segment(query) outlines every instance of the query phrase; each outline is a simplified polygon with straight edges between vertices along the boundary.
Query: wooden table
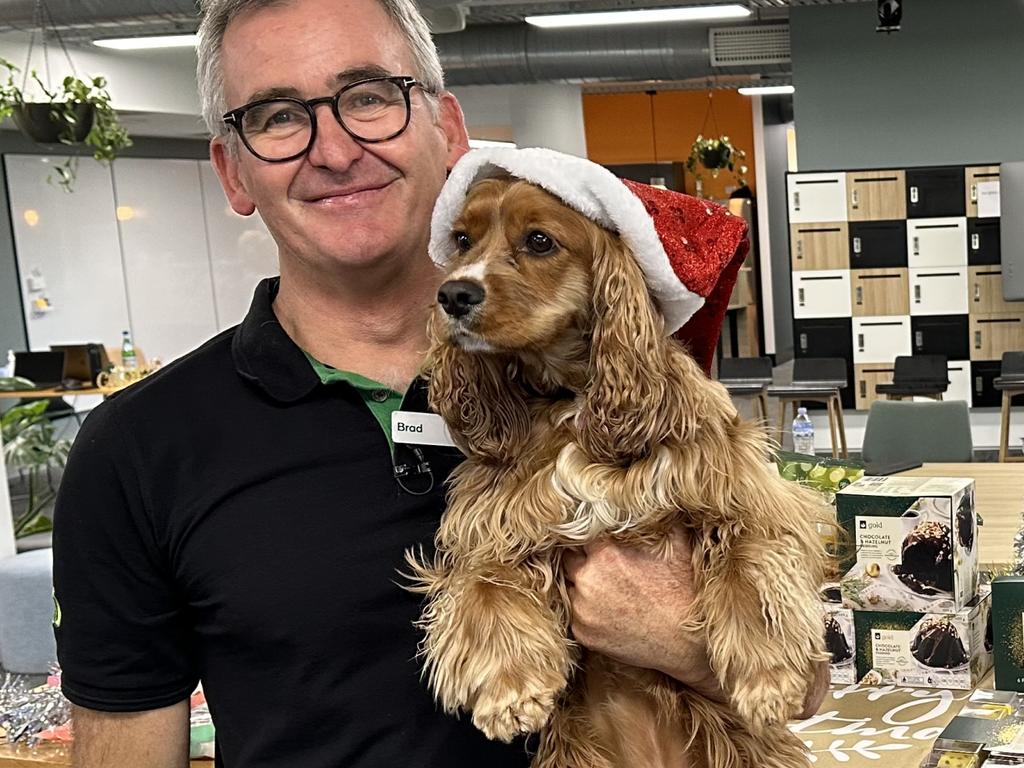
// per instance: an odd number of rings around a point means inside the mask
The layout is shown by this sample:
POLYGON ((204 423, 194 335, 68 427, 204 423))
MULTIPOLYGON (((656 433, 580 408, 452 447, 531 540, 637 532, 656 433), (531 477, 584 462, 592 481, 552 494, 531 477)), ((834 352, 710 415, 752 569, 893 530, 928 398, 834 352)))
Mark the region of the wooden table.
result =
POLYGON ((980 563, 985 564, 1011 563, 1013 559, 1012 544, 1014 536, 1021 527, 1024 510, 1024 465, 999 463, 934 463, 900 473, 907 476, 933 476, 966 477, 975 479, 975 498, 976 512, 984 519, 984 525, 978 529, 980 563))
MULTIPOLYGON (((3 743, 0 747, 0 768, 41 768, 41 766, 71 766, 70 747, 66 745, 43 744, 32 750, 22 746, 17 748, 3 743)), ((190 768, 212 768, 214 764, 212 760, 190 760, 190 768)))
POLYGON ((90 388, 70 389, 42 389, 28 390, 0 391, 0 399, 14 399, 19 398, 38 399, 75 396, 84 395, 104 395, 106 391, 96 387, 88 387, 90 388))

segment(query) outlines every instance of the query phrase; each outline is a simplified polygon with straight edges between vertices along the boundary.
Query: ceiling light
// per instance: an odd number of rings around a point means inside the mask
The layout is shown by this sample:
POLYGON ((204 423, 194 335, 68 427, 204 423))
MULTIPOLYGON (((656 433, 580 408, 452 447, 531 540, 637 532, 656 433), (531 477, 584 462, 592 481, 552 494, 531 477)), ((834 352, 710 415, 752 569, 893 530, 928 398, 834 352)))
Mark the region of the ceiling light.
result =
POLYGON ((766 85, 764 86, 756 86, 739 88, 738 91, 741 95, 752 96, 757 96, 783 94, 793 94, 796 88, 792 85, 766 85))
POLYGON ((122 50, 134 50, 181 47, 195 47, 198 35, 193 34, 139 37, 113 38, 93 40, 93 44, 100 47, 122 50))
POLYGON ((517 146, 514 142, 508 141, 485 140, 481 139, 471 139, 468 140, 470 148, 478 149, 488 147, 507 147, 514 148, 517 146))
POLYGON ((750 9, 740 4, 697 6, 635 10, 531 16, 524 17, 526 22, 539 27, 550 28, 683 21, 694 21, 718 19, 742 18, 750 15, 750 9))

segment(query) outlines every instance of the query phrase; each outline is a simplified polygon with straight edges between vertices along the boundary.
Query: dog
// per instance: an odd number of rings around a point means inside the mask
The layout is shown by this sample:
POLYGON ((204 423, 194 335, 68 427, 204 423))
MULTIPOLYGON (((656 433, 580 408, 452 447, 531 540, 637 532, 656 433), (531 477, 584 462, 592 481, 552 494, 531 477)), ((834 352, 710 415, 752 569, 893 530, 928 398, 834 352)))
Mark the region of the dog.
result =
POLYGON ((664 323, 634 255, 621 238, 536 185, 505 174, 473 183, 448 238, 453 255, 429 322, 429 404, 442 416, 466 458, 451 477, 448 501, 431 556, 408 554, 411 575, 426 598, 420 623, 426 678, 446 712, 470 711, 474 724, 490 738, 504 741, 539 731, 533 768, 793 768, 807 764, 802 745, 785 724, 799 712, 824 651, 819 591, 826 557, 816 524, 829 518, 821 496, 779 477, 763 427, 740 418, 725 389, 709 378, 682 345, 664 335, 664 323), (570 637, 571 611, 560 563, 563 551, 609 536, 628 545, 663 551, 674 525, 690 534, 697 597, 681 631, 704 634, 713 670, 729 702, 714 702, 658 671, 633 668, 578 646, 570 637))

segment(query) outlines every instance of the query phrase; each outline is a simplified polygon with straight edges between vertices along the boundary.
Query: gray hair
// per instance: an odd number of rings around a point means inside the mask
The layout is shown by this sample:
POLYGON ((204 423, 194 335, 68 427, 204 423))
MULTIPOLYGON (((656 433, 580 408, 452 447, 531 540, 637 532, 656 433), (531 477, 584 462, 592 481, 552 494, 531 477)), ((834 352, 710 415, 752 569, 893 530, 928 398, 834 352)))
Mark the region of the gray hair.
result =
MULTIPOLYGON (((201 20, 197 50, 197 78, 203 118, 212 137, 228 133, 222 117, 226 109, 222 60, 222 44, 227 27, 235 17, 245 12, 289 4, 296 0, 200 0, 201 20)), ((408 44, 412 53, 415 71, 411 74, 421 81, 428 90, 439 93, 444 89, 443 73, 436 49, 427 24, 413 0, 376 0, 408 44)))

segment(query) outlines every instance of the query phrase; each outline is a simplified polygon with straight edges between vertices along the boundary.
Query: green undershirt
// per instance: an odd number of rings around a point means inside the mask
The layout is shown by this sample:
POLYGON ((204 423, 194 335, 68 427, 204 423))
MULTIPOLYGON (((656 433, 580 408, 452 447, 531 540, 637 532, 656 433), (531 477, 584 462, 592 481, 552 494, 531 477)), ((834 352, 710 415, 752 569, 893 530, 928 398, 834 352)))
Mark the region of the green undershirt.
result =
POLYGON ((394 446, 391 430, 391 417, 394 412, 400 410, 404 398, 403 394, 381 383, 355 373, 337 369, 320 362, 304 350, 304 353, 323 384, 327 385, 345 381, 359 394, 384 431, 390 450, 394 454, 394 446))

